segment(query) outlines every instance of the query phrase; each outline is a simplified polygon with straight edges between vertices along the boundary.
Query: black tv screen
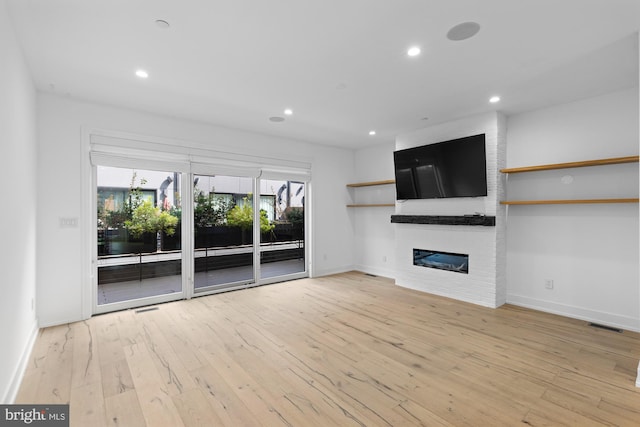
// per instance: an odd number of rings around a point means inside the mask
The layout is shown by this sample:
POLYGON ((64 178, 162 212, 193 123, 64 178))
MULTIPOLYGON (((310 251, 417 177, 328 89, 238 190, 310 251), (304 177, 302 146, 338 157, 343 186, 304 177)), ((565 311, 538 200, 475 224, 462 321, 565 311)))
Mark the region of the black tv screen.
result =
POLYGON ((485 135, 481 134, 448 141, 411 148, 394 152, 394 158, 397 200, 467 197, 478 197, 487 196, 486 164, 485 135))

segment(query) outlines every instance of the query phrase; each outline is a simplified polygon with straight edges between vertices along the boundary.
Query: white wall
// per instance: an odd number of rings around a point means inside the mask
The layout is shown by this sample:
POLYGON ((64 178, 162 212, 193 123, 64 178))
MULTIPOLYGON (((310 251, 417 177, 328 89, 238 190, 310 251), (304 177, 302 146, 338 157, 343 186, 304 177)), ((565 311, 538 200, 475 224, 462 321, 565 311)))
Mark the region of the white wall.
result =
MULTIPOLYGON (((626 329, 640 330, 638 204, 606 204, 602 205, 566 205, 510 206, 508 211, 507 234, 507 302, 626 329), (553 280, 554 289, 545 289, 546 279, 553 280)), ((638 88, 623 91, 509 117, 507 128, 507 167, 513 167, 634 155, 638 155, 638 88)), ((595 198, 638 197, 638 164, 628 164, 509 175, 508 199, 595 198)))
POLYGON ((81 189, 81 140, 83 127, 125 132, 134 134, 169 138, 209 145, 215 149, 290 159, 300 158, 311 159, 313 164, 311 190, 313 223, 312 271, 315 276, 353 269, 353 231, 346 205, 349 199, 344 185, 352 179, 354 156, 352 151, 304 143, 139 112, 76 101, 47 94, 40 94, 38 98, 39 190, 38 195, 41 208, 38 213, 38 277, 37 288, 39 321, 41 325, 53 325, 82 319, 81 289, 87 286, 88 278, 82 277, 81 228, 59 228, 59 218, 79 218, 82 222, 81 189))
POLYGON ((35 300, 36 276, 36 170, 35 105, 36 99, 35 90, 8 18, 5 1, 0 0, 0 156, 3 166, 3 187, 5 196, 0 215, 1 232, 0 257, 0 294, 0 343, 0 404, 13 402, 37 329, 35 311, 31 304, 35 300))
MULTIPOLYGON (((356 246, 355 255, 356 268, 361 271, 372 274, 388 277, 395 277, 395 237, 394 228, 390 221, 390 217, 395 212, 395 207, 365 207, 350 209, 350 215, 353 225, 356 246)), ((355 182, 367 182, 394 179, 393 151, 395 150, 395 142, 359 149, 355 154, 355 182)), ((365 187, 353 188, 348 189, 353 203, 395 203, 395 185, 389 185, 365 187)))

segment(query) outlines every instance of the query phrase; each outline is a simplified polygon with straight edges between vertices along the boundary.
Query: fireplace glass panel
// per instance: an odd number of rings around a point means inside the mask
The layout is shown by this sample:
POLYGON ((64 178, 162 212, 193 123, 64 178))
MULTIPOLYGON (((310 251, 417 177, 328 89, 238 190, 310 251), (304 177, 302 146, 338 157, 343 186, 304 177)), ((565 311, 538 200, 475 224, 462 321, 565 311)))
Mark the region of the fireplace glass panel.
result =
POLYGON ((452 253, 413 248, 413 264, 417 266, 432 268, 468 274, 468 255, 464 254, 452 253))

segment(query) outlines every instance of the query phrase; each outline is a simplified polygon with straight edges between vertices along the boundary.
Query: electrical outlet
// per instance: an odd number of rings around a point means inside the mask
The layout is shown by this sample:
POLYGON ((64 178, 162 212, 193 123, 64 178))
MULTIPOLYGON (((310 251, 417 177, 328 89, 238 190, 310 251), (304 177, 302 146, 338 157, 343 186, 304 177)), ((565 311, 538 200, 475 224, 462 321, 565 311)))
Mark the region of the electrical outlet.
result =
POLYGON ((548 289, 553 289, 554 287, 554 283, 552 279, 546 279, 545 282, 545 288, 548 289))

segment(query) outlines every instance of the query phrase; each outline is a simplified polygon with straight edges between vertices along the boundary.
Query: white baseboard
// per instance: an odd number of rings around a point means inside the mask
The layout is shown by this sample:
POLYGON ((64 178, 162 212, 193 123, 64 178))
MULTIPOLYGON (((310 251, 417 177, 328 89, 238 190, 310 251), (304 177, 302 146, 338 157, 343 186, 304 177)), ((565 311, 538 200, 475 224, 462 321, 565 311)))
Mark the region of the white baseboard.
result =
POLYGON ((354 269, 361 272, 378 276, 394 279, 395 277, 395 273, 394 269, 386 268, 380 268, 375 266, 359 265, 355 265, 354 269))
POLYGON ((337 274, 344 273, 351 271, 352 271, 356 268, 353 266, 344 266, 340 267, 331 269, 314 269, 313 274, 311 277, 319 277, 337 274))
POLYGON ((31 356, 31 355, 39 330, 36 322, 34 325, 26 344, 25 348, 23 350, 22 355, 15 369, 8 388, 5 392, 1 402, 8 404, 13 404, 17 396, 24 374, 31 356))
POLYGON ((639 361, 637 373, 636 386, 640 388, 640 363, 639 361))
POLYGON ((81 315, 78 317, 73 317, 57 319, 48 319, 44 318, 44 319, 39 318, 39 324, 40 328, 48 328, 48 327, 64 325, 82 321, 86 320, 92 316, 90 316, 84 320, 81 315))
POLYGON ((545 300, 541 300, 521 295, 507 294, 507 303, 563 316, 600 324, 625 330, 640 332, 640 319, 627 316, 622 316, 617 314, 598 311, 545 300))

